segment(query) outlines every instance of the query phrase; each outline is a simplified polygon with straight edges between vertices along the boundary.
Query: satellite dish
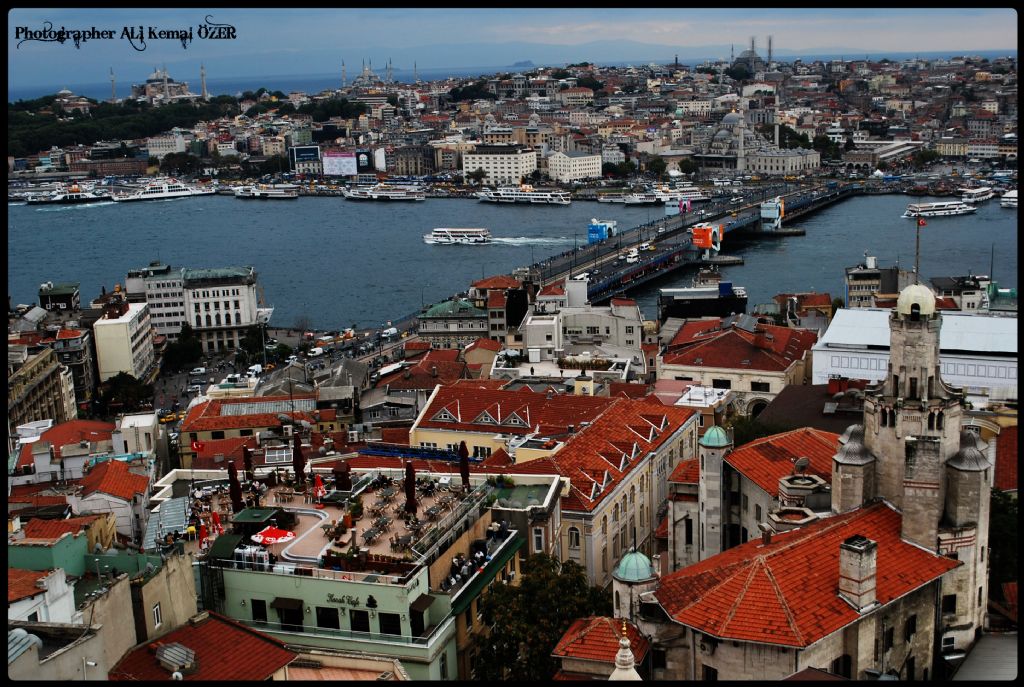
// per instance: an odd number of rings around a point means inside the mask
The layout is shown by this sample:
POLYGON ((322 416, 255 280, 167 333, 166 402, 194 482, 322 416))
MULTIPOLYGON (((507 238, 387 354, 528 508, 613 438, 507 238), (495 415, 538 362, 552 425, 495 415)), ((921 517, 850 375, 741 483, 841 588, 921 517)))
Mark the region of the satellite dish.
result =
POLYGON ((321 456, 325 456, 327 451, 325 446, 321 445, 318 449, 318 454, 321 456))
POLYGON ((172 675, 171 674, 172 680, 179 681, 183 680, 183 674, 179 671, 175 671, 172 675))
POLYGON ((809 459, 805 457, 799 457, 795 462, 794 467, 795 471, 800 473, 804 472, 809 465, 809 459))

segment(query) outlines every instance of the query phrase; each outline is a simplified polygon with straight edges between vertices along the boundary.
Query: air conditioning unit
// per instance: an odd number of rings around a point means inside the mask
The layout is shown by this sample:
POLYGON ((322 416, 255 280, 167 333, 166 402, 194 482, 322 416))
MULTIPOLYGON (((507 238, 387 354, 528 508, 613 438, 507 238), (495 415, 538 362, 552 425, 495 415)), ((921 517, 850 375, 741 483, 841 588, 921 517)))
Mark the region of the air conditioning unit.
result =
POLYGON ((293 436, 294 429, 293 425, 283 425, 283 432, 284 436, 289 437, 293 436))
POLYGON ((360 439, 360 432, 349 430, 348 433, 348 442, 351 443, 358 442, 360 439))

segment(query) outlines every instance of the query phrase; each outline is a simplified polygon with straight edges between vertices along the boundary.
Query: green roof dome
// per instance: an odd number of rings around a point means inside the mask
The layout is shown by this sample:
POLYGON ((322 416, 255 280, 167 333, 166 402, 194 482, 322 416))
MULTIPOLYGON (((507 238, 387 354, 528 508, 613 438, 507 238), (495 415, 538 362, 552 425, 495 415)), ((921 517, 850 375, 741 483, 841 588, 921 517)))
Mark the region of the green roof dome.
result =
POLYGON ((716 448, 727 447, 732 443, 724 429, 720 426, 714 425, 707 430, 699 442, 702 446, 716 448))
POLYGON ((625 554, 620 561, 613 574, 616 579, 625 582, 639 582, 649 580, 655 577, 655 573, 653 565, 650 560, 645 554, 635 551, 630 551, 625 554))

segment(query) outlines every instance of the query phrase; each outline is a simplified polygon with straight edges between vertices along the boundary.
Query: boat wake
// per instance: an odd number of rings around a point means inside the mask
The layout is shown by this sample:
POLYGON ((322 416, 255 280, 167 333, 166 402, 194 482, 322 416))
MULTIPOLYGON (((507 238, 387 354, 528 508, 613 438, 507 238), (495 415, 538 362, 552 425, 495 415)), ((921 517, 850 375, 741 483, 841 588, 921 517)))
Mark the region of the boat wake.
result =
POLYGON ((116 204, 115 201, 105 201, 101 202, 77 204, 37 207, 36 212, 60 212, 86 209, 107 206, 116 204))
POLYGON ((491 242, 496 244, 513 245, 571 245, 574 240, 570 237, 558 237, 554 238, 532 237, 493 237, 491 242))

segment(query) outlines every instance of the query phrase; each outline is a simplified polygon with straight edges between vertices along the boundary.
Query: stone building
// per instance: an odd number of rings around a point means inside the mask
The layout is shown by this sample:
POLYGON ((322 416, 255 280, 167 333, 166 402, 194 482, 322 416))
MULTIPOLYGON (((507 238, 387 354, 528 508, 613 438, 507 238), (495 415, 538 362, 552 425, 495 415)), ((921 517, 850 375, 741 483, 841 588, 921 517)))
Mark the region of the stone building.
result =
POLYGON ((8 361, 8 414, 9 426, 13 427, 34 421, 51 419, 58 424, 77 418, 73 375, 69 367, 61 363, 53 350, 46 349, 29 356, 26 345, 9 342, 8 361))

